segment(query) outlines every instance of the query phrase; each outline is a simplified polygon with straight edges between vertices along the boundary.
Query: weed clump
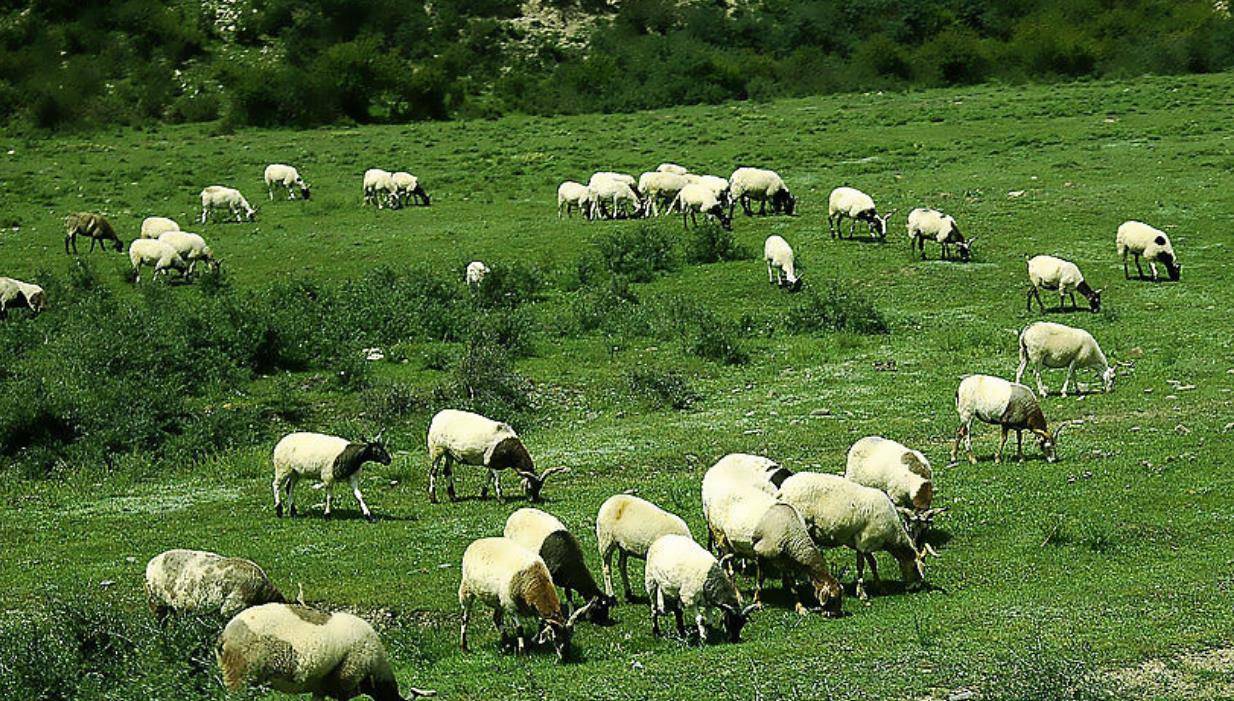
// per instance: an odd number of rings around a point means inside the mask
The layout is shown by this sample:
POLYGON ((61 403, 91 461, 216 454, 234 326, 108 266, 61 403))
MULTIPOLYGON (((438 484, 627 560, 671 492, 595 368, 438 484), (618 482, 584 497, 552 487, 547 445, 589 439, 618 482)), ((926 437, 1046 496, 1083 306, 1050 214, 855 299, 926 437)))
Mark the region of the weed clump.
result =
POLYGON ((747 259, 751 257, 749 251, 739 246, 736 242, 733 232, 708 219, 691 229, 685 240, 685 260, 692 264, 704 264, 747 259))
POLYGON ((684 410, 693 407, 700 398, 699 394, 693 387, 688 377, 680 371, 668 368, 654 368, 638 367, 629 371, 626 378, 628 386, 632 394, 645 400, 657 407, 684 410))
POLYGON ((798 333, 815 333, 829 331, 874 335, 889 333, 889 323, 883 314, 868 297, 857 291, 845 289, 833 284, 820 291, 810 288, 788 312, 788 327, 798 333))

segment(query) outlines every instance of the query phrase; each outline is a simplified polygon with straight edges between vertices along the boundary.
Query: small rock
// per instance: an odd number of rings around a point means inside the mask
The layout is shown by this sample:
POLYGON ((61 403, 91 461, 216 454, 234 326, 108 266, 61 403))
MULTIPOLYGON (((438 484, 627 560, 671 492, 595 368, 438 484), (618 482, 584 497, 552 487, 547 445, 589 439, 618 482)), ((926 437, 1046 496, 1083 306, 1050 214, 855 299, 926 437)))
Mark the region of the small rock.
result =
POLYGON ((1177 434, 1181 435, 1187 435, 1191 433, 1190 429, 1181 423, 1176 425, 1174 429, 1177 434))
POLYGON ((644 670, 644 665, 637 660, 633 660, 630 665, 632 669, 637 670, 644 670))
POLYGON ((1007 197, 1012 199, 1022 197, 1026 191, 1022 190, 1017 190, 1013 191, 1010 191, 1007 193, 1007 197))
POLYGON ((115 582, 112 580, 104 580, 99 583, 100 588, 106 589, 114 585, 115 582))
POLYGON ((819 408, 811 411, 809 415, 818 417, 825 416, 830 416, 832 413, 830 409, 824 408, 819 408))

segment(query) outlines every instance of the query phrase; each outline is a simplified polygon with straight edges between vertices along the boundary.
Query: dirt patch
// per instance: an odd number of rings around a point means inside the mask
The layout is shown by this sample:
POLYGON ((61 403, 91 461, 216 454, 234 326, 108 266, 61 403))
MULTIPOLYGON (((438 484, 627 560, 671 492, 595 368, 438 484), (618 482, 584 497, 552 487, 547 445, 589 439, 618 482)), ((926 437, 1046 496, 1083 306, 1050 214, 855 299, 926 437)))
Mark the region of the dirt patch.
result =
POLYGON ((1162 699, 1234 699, 1234 648, 1222 648, 1186 654, 1172 659, 1147 661, 1137 666, 1120 669, 1109 673, 1109 678, 1127 698, 1162 699))

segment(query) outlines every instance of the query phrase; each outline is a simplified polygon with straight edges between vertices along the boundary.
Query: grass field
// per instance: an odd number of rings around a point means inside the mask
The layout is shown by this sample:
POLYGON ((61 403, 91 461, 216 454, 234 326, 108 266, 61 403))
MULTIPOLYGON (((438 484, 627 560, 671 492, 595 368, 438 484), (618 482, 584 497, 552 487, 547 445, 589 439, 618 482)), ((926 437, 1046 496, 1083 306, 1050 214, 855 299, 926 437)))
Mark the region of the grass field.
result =
MULTIPOLYGON (((457 698, 943 698, 956 689, 975 689, 986 698, 1097 698, 1109 686, 1130 683, 1129 696, 1220 699, 1234 692, 1230 665, 1190 665, 1188 656, 1229 647, 1234 630, 1234 559, 1230 554, 1234 365, 1229 239, 1234 226, 1234 74, 1043 87, 1004 87, 843 96, 618 115, 212 135, 202 127, 169 127, 32 141, 0 138, 0 274, 20 278, 67 272, 60 221, 70 210, 104 210, 127 240, 152 213, 191 221, 201 187, 216 183, 238 186, 260 210, 258 223, 193 226, 211 241, 234 288, 249 289, 292 277, 339 283, 379 266, 434 265, 460 280, 466 261, 534 264, 546 276, 544 293, 524 307, 534 351, 514 364, 535 386, 521 431, 539 466, 567 465, 573 472, 546 486, 547 505, 593 550, 595 511, 607 496, 630 489, 681 514, 701 537, 699 483, 706 468, 729 451, 767 454, 793 470, 840 472, 850 443, 869 433, 892 437, 925 451, 936 469, 940 559, 928 561, 929 592, 902 593, 889 559, 881 569, 894 582, 867 607, 850 597, 843 620, 799 617, 785 604, 757 613, 739 645, 703 648, 652 638, 645 605, 620 607, 617 626, 578 631, 579 664, 558 665, 549 653, 519 659, 499 653, 491 625, 474 626, 470 655, 457 650, 459 559, 470 540, 499 533, 518 500, 427 503, 423 438, 442 372, 424 358, 458 352, 460 342, 409 341, 402 362, 371 363, 372 386, 402 385, 428 398, 385 427, 397 454, 391 467, 368 466, 362 484, 379 522, 367 525, 344 493, 333 521, 320 518, 320 491, 298 490, 309 514, 297 521, 275 520, 270 502, 268 452, 279 435, 293 429, 352 431, 377 428, 363 392, 325 385, 330 368, 255 379, 243 391, 203 401, 243 404, 277 384, 305 403, 303 419, 254 427, 260 441, 154 470, 159 455, 121 456, 144 470, 76 464, 50 478, 1 480, 0 569, 9 626, 54 598, 85 599, 123 621, 145 621, 141 582, 146 559, 169 547, 192 547, 252 558, 287 592, 301 584, 310 603, 373 615, 391 648, 400 681, 457 698), (731 366, 700 358, 670 335, 570 328, 577 262, 601 238, 639 223, 556 220, 555 185, 603 168, 639 173, 667 160, 722 175, 745 163, 777 168, 798 196, 800 217, 736 218, 736 239, 750 257, 711 264, 682 264, 634 287, 642 309, 697 303, 730 323, 749 361, 731 366), (1091 330, 1112 359, 1135 362, 1112 393, 1042 400, 1049 420, 1084 420, 1060 441, 1060 462, 992 463, 997 430, 981 426, 974 440, 981 462, 948 466, 956 384, 965 373, 1015 375, 1017 330, 1043 315, 1024 311, 1025 256, 1041 252, 1072 259, 1104 294, 1105 312, 1044 315, 1091 330), (870 299, 889 321, 890 334, 796 333, 787 323, 802 299, 768 287, 758 252, 769 233, 785 235, 804 262, 807 291, 835 283, 870 299), (1113 246, 1117 224, 1134 217, 1169 231, 1184 269, 1178 284, 1125 280, 1113 246), (825 222, 827 192, 842 183, 859 187, 899 213, 886 245, 829 239, 825 222), (977 243, 971 265, 912 259, 903 236, 903 215, 918 205, 952 212, 977 243), (360 207, 360 173, 372 166, 413 170, 434 198, 432 207, 390 212, 360 207), (680 411, 633 396, 627 377, 638 368, 679 371, 699 398, 680 411), (315 190, 309 202, 266 201, 260 174, 268 162, 296 163, 315 190)), ((31 686, 29 667, 80 678, 78 698, 223 697, 210 664, 181 665, 175 645, 159 654, 139 646, 138 668, 171 670, 136 681, 109 677, 108 665, 9 637, 0 663, 28 670, 8 677, 12 698, 64 698, 31 686)), ((90 255, 103 281, 129 299, 126 255, 90 255)), ((166 284, 152 295, 193 300, 195 287, 166 284)), ((481 472, 462 468, 459 491, 476 495, 481 472)), ((53 298, 44 318, 11 320, 37 329, 64 301, 53 298)))

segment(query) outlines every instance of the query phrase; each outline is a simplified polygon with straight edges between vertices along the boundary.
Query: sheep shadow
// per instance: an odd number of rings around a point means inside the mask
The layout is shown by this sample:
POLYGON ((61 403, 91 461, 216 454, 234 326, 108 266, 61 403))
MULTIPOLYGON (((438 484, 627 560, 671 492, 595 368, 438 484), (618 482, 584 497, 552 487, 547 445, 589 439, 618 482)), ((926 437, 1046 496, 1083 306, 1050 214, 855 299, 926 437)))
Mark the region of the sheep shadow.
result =
MULTIPOLYGON (((296 516, 284 516, 286 520, 293 522, 303 520, 309 520, 328 523, 334 521, 346 522, 357 521, 368 521, 359 509, 344 509, 335 508, 328 517, 321 509, 305 510, 297 510, 296 516)), ((373 511, 373 523, 384 521, 405 522, 417 520, 415 516, 403 516, 373 511)))
POLYGON ((953 534, 946 530, 931 527, 924 535, 922 541, 936 548, 944 547, 952 541, 954 537, 953 534))

